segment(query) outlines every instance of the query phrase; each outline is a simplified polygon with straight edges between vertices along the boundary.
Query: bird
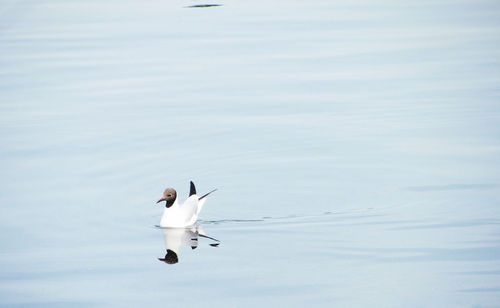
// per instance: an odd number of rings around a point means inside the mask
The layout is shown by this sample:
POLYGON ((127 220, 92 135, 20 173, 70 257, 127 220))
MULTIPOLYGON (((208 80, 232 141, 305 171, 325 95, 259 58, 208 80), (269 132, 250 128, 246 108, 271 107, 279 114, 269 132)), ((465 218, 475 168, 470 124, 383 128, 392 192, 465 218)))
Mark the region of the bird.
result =
POLYGON ((196 189, 194 183, 190 180, 190 191, 189 196, 185 202, 179 205, 176 189, 170 188, 164 190, 163 197, 156 202, 157 204, 161 202, 165 201, 165 208, 160 223, 160 227, 165 228, 183 228, 191 226, 195 224, 198 218, 198 216, 206 200, 206 197, 218 189, 215 189, 200 197, 196 193, 196 189))

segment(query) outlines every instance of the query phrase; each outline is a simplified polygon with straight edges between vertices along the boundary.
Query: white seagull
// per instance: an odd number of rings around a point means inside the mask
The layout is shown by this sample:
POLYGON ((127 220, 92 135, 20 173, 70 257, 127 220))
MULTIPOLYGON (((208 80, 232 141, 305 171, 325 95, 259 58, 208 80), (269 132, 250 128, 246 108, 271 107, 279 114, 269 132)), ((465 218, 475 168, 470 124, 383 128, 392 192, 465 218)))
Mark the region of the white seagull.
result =
POLYGON ((190 185, 190 193, 188 199, 182 204, 178 203, 176 190, 172 188, 168 188, 164 191, 163 196, 157 203, 165 201, 165 208, 160 223, 160 227, 175 228, 182 228, 191 226, 196 223, 199 214, 206 200, 207 196, 217 190, 215 189, 200 197, 196 196, 196 189, 194 184, 191 180, 190 185))

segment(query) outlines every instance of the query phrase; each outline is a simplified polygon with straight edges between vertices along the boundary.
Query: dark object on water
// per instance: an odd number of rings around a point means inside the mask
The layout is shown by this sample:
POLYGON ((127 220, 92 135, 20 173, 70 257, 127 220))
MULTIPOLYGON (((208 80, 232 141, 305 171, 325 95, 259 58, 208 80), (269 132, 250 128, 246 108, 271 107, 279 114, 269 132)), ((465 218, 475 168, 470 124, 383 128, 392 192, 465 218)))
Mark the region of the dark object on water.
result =
POLYGON ((198 234, 199 237, 207 238, 220 243, 220 241, 216 239, 202 234, 198 234))
POLYGON ((164 262, 168 264, 174 264, 178 263, 178 258, 177 254, 173 251, 169 249, 168 248, 167 253, 164 258, 158 258, 158 260, 164 262))
POLYGON ((200 8, 215 7, 222 6, 222 4, 199 4, 201 5, 196 5, 186 6, 186 8, 200 8))

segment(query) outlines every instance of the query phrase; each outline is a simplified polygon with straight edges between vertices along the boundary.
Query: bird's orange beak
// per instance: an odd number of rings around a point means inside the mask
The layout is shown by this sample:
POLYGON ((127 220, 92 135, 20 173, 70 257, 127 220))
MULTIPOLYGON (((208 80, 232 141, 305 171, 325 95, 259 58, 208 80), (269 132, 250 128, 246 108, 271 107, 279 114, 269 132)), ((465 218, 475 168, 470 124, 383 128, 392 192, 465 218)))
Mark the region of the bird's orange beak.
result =
POLYGON ((159 203, 163 201, 167 201, 165 200, 167 199, 163 198, 159 200, 155 203, 159 203))

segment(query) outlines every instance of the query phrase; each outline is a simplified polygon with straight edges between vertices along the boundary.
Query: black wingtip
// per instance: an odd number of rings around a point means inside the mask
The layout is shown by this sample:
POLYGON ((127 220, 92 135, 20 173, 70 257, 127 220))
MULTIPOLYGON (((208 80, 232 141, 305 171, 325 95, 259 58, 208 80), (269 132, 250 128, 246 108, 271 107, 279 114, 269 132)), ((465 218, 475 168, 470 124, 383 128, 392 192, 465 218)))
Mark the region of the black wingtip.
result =
POLYGON ((194 184, 191 180, 190 182, 190 192, 189 196, 195 195, 196 193, 196 189, 194 184))
POLYGON ((199 198, 199 200, 201 200, 206 197, 210 194, 218 190, 216 189, 213 190, 204 195, 199 198))

